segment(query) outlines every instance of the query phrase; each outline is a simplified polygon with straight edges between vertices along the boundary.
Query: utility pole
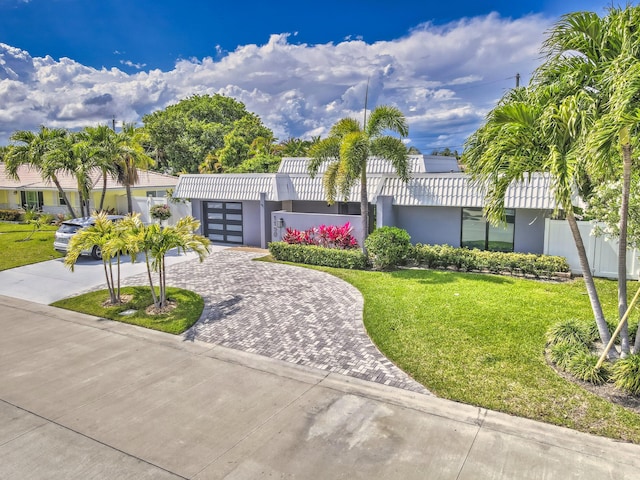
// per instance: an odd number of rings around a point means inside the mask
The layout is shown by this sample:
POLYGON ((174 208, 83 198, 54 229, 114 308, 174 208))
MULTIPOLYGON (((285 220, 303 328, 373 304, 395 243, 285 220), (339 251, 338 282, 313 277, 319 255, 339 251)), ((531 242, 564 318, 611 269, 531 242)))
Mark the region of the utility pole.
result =
POLYGON ((516 79, 516 88, 519 88, 520 84, 520 74, 518 73, 517 72, 515 77, 516 79))
POLYGON ((112 121, 112 129, 115 133, 116 129, 116 121, 115 116, 113 116, 112 121))

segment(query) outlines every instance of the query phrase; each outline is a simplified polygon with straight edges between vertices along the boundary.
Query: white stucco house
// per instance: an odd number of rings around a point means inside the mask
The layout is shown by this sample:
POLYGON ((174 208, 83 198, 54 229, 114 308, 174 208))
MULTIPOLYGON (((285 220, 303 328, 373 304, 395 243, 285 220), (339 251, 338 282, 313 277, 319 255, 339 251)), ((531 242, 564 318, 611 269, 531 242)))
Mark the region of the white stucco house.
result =
MULTIPOLYGON (((415 155, 410 157, 411 179, 406 184, 398 178, 389 162, 378 158, 370 159, 367 173, 368 191, 372 224, 376 226, 391 225, 406 229, 414 243, 445 244, 495 250, 535 253, 543 253, 545 242, 545 220, 550 218, 555 207, 548 175, 534 174, 529 181, 512 184, 506 197, 507 223, 504 227, 489 226, 482 216, 483 192, 471 183, 468 176, 460 172, 455 157, 415 155)), ((202 234, 215 243, 266 247, 269 241, 280 240, 287 227, 303 229, 322 224, 341 225, 348 221, 352 224, 356 238, 361 239, 360 220, 359 185, 355 185, 347 199, 332 205, 326 203, 323 185, 323 168, 314 179, 307 172, 309 158, 284 158, 276 174, 213 174, 181 175, 173 196, 191 200, 193 215, 202 222, 202 234)))

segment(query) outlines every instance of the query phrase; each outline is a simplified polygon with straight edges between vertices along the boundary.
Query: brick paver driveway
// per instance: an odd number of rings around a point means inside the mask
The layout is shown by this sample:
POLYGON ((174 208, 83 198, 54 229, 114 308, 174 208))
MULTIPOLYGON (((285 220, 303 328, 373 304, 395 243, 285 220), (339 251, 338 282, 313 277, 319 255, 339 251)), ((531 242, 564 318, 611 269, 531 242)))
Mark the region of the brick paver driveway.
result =
MULTIPOLYGON (((243 249, 227 249, 212 253, 201 263, 195 259, 169 267, 167 275, 167 285, 188 289, 198 293, 204 298, 205 308, 200 320, 184 335, 186 340, 196 339, 266 356, 422 393, 429 392, 403 372, 379 352, 365 332, 362 321, 363 300, 359 291, 344 281, 325 273, 299 267, 251 260, 265 254, 243 249)), ((146 283, 146 275, 138 275, 124 280, 127 285, 146 283)))

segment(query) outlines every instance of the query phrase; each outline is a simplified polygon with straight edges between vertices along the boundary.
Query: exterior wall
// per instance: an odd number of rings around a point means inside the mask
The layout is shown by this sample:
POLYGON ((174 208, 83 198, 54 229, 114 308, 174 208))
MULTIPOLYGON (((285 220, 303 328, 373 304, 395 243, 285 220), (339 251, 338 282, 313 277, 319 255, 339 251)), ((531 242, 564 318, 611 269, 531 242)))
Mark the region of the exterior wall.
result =
POLYGON ((261 236, 260 205, 260 201, 244 201, 242 202, 243 244, 246 245, 260 247, 261 245, 261 236))
POLYGON ((353 229, 352 234, 357 240, 360 245, 362 245, 363 234, 361 224, 361 217, 358 215, 347 215, 327 214, 288 212, 281 210, 272 213, 270 223, 272 231, 272 241, 280 241, 286 232, 286 228, 290 228, 300 230, 304 230, 321 225, 343 225, 348 221, 353 229))
POLYGON ((461 208, 457 207, 425 207, 403 206, 394 206, 392 210, 395 221, 395 226, 406 230, 410 234, 412 244, 420 243, 425 244, 447 244, 454 247, 460 247, 461 231, 461 208))
POLYGON ((394 213, 393 204, 393 196, 378 196, 376 204, 376 228, 384 226, 394 226, 396 222, 394 213))
POLYGON ((272 217, 273 212, 279 211, 283 209, 283 202, 265 202, 264 221, 265 231, 265 235, 266 247, 269 242, 274 241, 273 238, 272 217))
POLYGON ((550 216, 550 211, 541 210, 517 209, 515 213, 514 240, 514 252, 541 254, 544 252, 545 231, 545 219, 550 216))
POLYGON ((326 214, 360 215, 360 204, 356 202, 337 202, 329 206, 325 201, 298 201, 283 202, 283 210, 294 212, 326 214))

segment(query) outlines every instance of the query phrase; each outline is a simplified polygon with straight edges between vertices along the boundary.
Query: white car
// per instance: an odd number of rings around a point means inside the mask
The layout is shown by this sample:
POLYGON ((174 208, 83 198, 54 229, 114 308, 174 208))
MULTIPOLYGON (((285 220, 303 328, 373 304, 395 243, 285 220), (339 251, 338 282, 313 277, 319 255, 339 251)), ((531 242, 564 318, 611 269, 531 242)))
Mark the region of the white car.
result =
MULTIPOLYGON (((91 226, 95 224, 95 217, 82 217, 64 221, 60 226, 56 232, 53 246, 56 251, 66 254, 68 248, 68 244, 71 238, 80 230, 91 226)), ((95 245, 89 250, 82 251, 81 254, 90 256, 95 259, 101 259, 102 257, 100 246, 95 245)), ((119 221, 125 217, 121 215, 108 215, 107 218, 112 221, 119 221)))

